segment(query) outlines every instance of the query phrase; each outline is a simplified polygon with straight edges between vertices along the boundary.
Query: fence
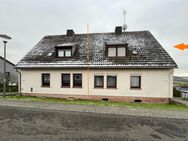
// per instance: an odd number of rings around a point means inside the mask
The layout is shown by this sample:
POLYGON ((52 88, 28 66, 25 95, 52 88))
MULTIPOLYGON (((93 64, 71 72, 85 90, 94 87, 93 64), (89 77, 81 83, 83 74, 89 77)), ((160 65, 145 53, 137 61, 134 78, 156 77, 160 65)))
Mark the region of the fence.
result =
POLYGON ((188 93, 186 92, 182 92, 181 95, 182 98, 184 98, 188 99, 188 93))
MULTIPOLYGON (((6 85, 6 92, 18 92, 18 85, 12 86, 10 86, 6 85)), ((0 85, 0 92, 3 92, 3 85, 0 85)))

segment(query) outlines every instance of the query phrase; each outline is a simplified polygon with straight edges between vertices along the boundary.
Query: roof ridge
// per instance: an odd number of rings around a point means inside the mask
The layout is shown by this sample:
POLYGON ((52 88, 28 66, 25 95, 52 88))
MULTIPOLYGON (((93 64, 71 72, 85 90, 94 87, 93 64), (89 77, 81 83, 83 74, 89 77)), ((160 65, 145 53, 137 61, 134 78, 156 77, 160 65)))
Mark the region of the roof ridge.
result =
MULTIPOLYGON (((15 66, 15 64, 6 59, 7 62, 12 65, 15 66)), ((0 56, 0 59, 4 60, 4 57, 0 56)))
MULTIPOLYGON (((81 33, 75 34, 72 36, 77 35, 89 35, 87 34, 93 35, 100 34, 98 35, 103 34, 115 34, 115 32, 94 32, 92 33, 81 33)), ((148 32, 152 33, 148 30, 142 30, 138 31, 130 31, 122 32, 122 34, 129 33, 137 33, 144 32, 148 32)), ((55 35, 46 35, 42 38, 52 37, 57 36, 66 36, 66 34, 57 34, 59 35, 55 34, 57 35, 53 34, 55 35)))

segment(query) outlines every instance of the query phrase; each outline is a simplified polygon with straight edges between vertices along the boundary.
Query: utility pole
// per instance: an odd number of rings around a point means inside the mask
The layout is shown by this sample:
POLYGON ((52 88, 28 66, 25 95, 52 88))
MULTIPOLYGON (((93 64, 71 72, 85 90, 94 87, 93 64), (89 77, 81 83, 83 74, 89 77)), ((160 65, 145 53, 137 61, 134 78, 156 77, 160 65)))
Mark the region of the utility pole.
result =
POLYGON ((3 82, 3 95, 5 98, 6 94, 6 47, 7 41, 3 41, 4 43, 4 69, 3 82))

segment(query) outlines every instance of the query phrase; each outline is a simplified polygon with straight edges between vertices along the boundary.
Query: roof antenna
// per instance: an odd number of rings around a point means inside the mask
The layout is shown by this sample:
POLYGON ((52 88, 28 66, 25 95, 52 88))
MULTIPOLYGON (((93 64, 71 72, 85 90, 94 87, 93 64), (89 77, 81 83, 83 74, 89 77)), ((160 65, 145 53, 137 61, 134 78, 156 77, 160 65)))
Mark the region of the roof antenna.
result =
POLYGON ((127 30, 128 26, 126 24, 126 19, 127 9, 126 11, 123 7, 123 12, 124 20, 124 24, 122 26, 123 31, 125 32, 127 30))

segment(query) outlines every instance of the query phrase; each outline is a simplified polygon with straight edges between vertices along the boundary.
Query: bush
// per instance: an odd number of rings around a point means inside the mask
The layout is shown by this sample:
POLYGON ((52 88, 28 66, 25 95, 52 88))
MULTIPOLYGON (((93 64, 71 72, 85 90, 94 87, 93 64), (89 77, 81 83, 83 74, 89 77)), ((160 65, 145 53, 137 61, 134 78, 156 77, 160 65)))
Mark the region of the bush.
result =
POLYGON ((174 86, 173 88, 173 97, 181 97, 181 91, 177 90, 174 86))
MULTIPOLYGON (((14 86, 9 86, 7 83, 6 86, 6 92, 18 92, 18 85, 14 86)), ((0 83, 0 92, 3 92, 3 83, 0 83)))

